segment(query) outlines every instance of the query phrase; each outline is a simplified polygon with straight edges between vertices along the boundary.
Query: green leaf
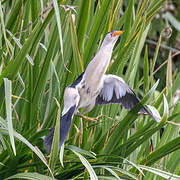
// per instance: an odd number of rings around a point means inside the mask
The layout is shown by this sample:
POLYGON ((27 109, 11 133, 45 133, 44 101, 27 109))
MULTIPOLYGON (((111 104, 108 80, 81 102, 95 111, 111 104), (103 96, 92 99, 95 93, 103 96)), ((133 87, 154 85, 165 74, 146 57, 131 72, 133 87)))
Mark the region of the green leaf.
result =
MULTIPOLYGON (((11 32, 7 30, 7 31, 9 34, 13 39, 17 45, 20 49, 22 48, 22 44, 20 42, 11 32)), ((33 67, 34 63, 32 59, 29 55, 28 53, 26 56, 26 57, 29 62, 33 67)))
POLYGON ((57 23, 58 30, 60 43, 61 51, 62 59, 64 59, 63 47, 62 34, 61 25, 60 14, 57 2, 56 0, 53 0, 53 5, 55 12, 57 23))
POLYGON ((11 108, 12 102, 11 98, 12 94, 12 88, 11 81, 6 78, 4 78, 5 93, 6 109, 6 117, 7 121, 8 131, 10 138, 11 145, 15 156, 16 154, 16 149, 14 139, 13 129, 12 116, 12 110, 11 108))
POLYGON ((6 180, 13 179, 21 179, 36 180, 43 180, 41 179, 46 180, 56 180, 54 178, 44 175, 37 173, 32 173, 28 172, 30 173, 19 173, 15 175, 11 176, 7 178, 6 179, 6 180))
POLYGON ((85 157, 84 157, 79 153, 78 152, 71 149, 72 152, 78 156, 82 163, 86 168, 89 173, 90 177, 91 180, 98 180, 98 178, 95 172, 90 164, 85 157))
POLYGON ((53 140, 51 148, 49 163, 49 166, 52 171, 54 171, 56 163, 57 163, 58 156, 59 154, 59 147, 60 131, 60 114, 61 110, 60 109, 60 105, 56 99, 55 98, 56 102, 57 106, 58 104, 58 110, 56 120, 56 124, 54 132, 53 140))
POLYGON ((80 11, 79 13, 77 27, 77 32, 78 42, 78 46, 81 53, 81 51, 83 45, 85 33, 86 33, 87 29, 88 22, 90 14, 91 1, 89 0, 85 0, 87 1, 81 1, 80 11))
POLYGON ((75 146, 70 145, 67 147, 71 150, 73 150, 77 152, 88 156, 94 158, 96 158, 96 154, 82 149, 75 146))
MULTIPOLYGON (((53 174, 50 168, 47 163, 46 159, 40 150, 36 147, 35 147, 26 139, 20 134, 15 131, 13 133, 15 138, 16 138, 28 146, 41 160, 46 166, 50 172, 53 178, 53 174)), ((0 132, 4 134, 8 134, 7 130, 3 129, 0 129, 0 132)))
POLYGON ((146 45, 145 53, 144 58, 144 64, 143 73, 144 77, 143 75, 144 80, 143 78, 144 81, 143 88, 144 94, 149 88, 149 72, 148 57, 148 46, 146 45))
POLYGON ((33 43, 36 37, 37 33, 41 26, 39 25, 41 24, 37 24, 36 28, 35 29, 32 33, 28 40, 26 40, 25 44, 23 46, 16 57, 15 58, 15 59, 10 61, 8 65, 5 69, 0 76, 0 87, 2 84, 2 80, 5 76, 6 77, 11 80, 13 80, 15 78, 18 71, 24 61, 25 58, 33 43))
MULTIPOLYGON (((129 80, 129 84, 132 88, 134 87, 134 83, 135 79, 138 66, 140 62, 140 55, 145 42, 146 37, 150 27, 150 23, 146 28, 147 29, 143 29, 145 28, 145 25, 143 24, 140 31, 140 34, 137 40, 135 46, 137 47, 134 49, 133 56, 131 58, 130 63, 127 70, 126 74, 125 79, 127 82, 127 78, 131 80, 129 80)), ((144 20, 145 22, 145 17, 144 20)))
POLYGON ((177 20, 170 12, 166 12, 164 16, 172 25, 172 26, 178 30, 179 32, 180 30, 180 21, 177 20))
POLYGON ((93 22, 91 25, 89 36, 88 42, 87 42, 85 47, 83 59, 84 59, 85 64, 87 64, 92 57, 93 54, 96 47, 96 45, 95 45, 99 38, 98 37, 102 31, 104 27, 104 25, 103 25, 106 19, 107 18, 105 18, 107 13, 107 9, 108 9, 111 3, 112 2, 108 0, 104 0, 102 3, 101 7, 96 17, 94 17, 93 22))
MULTIPOLYGON (((56 26, 52 27, 54 28, 53 31, 53 35, 49 44, 47 51, 46 57, 45 57, 43 66, 42 66, 40 74, 34 91, 32 102, 33 108, 38 106, 39 102, 40 102, 40 98, 42 94, 42 93, 44 90, 47 77, 52 56, 54 52, 55 46, 54 44, 56 44, 57 38, 57 28, 56 26)), ((37 114, 37 112, 38 108, 34 108, 37 110, 35 111, 34 112, 34 118, 36 118, 37 114)))
MULTIPOLYGON (((138 178, 132 174, 125 170, 124 169, 112 166, 107 166, 109 165, 105 166, 107 165, 97 165, 92 167, 95 167, 102 168, 107 170, 108 171, 114 176, 118 179, 121 179, 122 173, 124 177, 125 176, 132 178, 133 180, 135 180, 133 179, 138 180, 138 178)), ((141 170, 140 170, 141 172, 143 171, 141 170)))
POLYGON ((132 17, 134 4, 134 0, 129 0, 127 9, 125 13, 125 18, 124 29, 124 33, 122 34, 121 43, 120 41, 120 46, 123 47, 128 39, 128 38, 130 34, 131 25, 132 21, 132 17))
POLYGON ((159 176, 163 177, 164 179, 179 180, 180 178, 180 176, 167 172, 159 169, 146 166, 139 165, 140 169, 141 167, 142 169, 152 173, 159 176))
POLYGON ((82 59, 80 55, 80 52, 78 46, 78 41, 76 32, 74 24, 72 18, 71 14, 70 16, 70 20, 68 21, 70 21, 71 37, 73 52, 73 59, 75 62, 74 61, 75 67, 74 66, 75 70, 76 68, 77 74, 81 74, 84 70, 84 67, 82 59))

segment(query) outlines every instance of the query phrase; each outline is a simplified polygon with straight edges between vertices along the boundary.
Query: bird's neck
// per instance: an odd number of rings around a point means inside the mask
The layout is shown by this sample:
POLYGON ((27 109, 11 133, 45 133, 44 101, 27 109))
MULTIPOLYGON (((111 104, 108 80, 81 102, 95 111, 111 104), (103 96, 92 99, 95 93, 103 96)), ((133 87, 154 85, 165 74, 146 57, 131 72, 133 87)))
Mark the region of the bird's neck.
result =
POLYGON ((85 72, 84 77, 86 84, 88 84, 89 87, 91 87, 92 92, 95 92, 100 90, 103 84, 103 77, 106 72, 107 69, 109 65, 112 53, 113 48, 112 44, 111 46, 105 46, 101 45, 104 47, 101 47, 99 51, 93 59, 88 65, 85 72))
POLYGON ((108 44, 103 42, 100 48, 99 52, 109 52, 107 53, 112 54, 113 49, 114 45, 115 44, 108 44))
POLYGON ((109 65, 111 59, 112 51, 113 47, 111 46, 103 46, 105 47, 101 48, 100 49, 96 56, 95 56, 93 61, 94 61, 93 65, 94 63, 93 71, 91 71, 94 75, 95 73, 95 76, 98 82, 101 78, 102 78, 106 71, 109 65))
POLYGON ((104 70, 106 71, 108 66, 109 66, 110 61, 111 59, 113 48, 113 46, 111 45, 106 45, 102 47, 101 47, 97 55, 98 57, 99 64, 102 66, 104 66, 105 69, 104 70))

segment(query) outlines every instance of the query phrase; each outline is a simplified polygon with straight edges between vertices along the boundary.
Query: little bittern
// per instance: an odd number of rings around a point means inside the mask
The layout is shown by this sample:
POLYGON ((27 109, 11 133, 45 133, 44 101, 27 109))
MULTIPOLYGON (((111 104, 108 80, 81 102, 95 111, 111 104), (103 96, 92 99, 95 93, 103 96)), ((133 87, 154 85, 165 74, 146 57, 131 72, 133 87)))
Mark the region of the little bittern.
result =
MULTIPOLYGON (((89 112, 95 105, 117 104, 121 104, 125 109, 131 110, 140 100, 136 95, 132 89, 126 84, 122 78, 115 75, 105 74, 110 62, 111 57, 114 46, 119 37, 124 31, 112 31, 107 34, 98 52, 88 65, 85 71, 70 85, 65 89, 64 96, 64 106, 60 120, 60 138, 59 149, 64 142, 68 134, 71 124, 74 113, 76 113, 79 108, 84 108, 83 113, 89 112)), ((47 152, 50 152, 54 133, 54 128, 52 128, 50 134, 45 139, 45 147, 47 152)), ((141 113, 145 113, 151 116, 156 121, 158 121, 148 109, 144 106, 142 106, 139 112, 141 113)))

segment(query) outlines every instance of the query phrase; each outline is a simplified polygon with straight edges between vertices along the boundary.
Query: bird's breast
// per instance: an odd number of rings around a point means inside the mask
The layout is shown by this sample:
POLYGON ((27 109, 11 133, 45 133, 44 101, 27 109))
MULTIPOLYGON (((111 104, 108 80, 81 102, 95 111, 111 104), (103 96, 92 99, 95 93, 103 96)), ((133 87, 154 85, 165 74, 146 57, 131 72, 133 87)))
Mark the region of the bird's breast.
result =
POLYGON ((78 87, 78 91, 80 96, 80 100, 79 103, 78 108, 81 108, 89 106, 92 104, 94 104, 95 100, 98 95, 100 91, 100 89, 98 88, 94 88, 86 83, 84 82, 83 81, 80 87, 78 87))

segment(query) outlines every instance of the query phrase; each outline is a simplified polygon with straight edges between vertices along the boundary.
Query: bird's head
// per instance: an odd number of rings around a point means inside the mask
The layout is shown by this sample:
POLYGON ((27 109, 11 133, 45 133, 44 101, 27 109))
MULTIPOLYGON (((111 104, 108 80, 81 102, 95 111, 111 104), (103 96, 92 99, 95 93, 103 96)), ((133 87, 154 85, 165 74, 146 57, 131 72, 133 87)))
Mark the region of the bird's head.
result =
POLYGON ((105 38, 104 37, 103 45, 110 45, 114 46, 119 37, 124 31, 122 30, 118 31, 111 31, 108 33, 107 34, 105 38))

